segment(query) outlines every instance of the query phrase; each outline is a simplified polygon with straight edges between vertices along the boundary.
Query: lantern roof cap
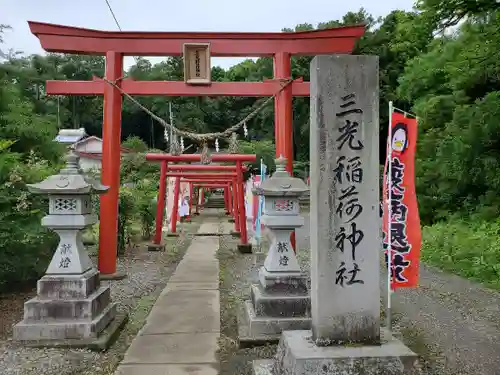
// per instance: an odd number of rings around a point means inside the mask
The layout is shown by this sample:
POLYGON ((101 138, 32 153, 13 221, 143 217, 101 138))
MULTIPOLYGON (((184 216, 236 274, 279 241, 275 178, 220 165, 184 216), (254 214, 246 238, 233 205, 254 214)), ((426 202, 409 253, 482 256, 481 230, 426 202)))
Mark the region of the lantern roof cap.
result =
POLYGON ((66 163, 65 167, 60 170, 59 174, 53 175, 38 183, 27 185, 29 192, 36 194, 59 194, 63 195, 96 193, 101 194, 107 191, 109 187, 102 185, 101 182, 84 174, 79 165, 79 156, 71 149, 65 157, 66 163))
POLYGON ((272 196, 281 196, 296 197, 300 196, 309 190, 308 186, 299 178, 291 177, 285 168, 287 159, 280 155, 280 157, 275 160, 276 170, 270 178, 263 181, 260 186, 252 190, 255 195, 272 196))

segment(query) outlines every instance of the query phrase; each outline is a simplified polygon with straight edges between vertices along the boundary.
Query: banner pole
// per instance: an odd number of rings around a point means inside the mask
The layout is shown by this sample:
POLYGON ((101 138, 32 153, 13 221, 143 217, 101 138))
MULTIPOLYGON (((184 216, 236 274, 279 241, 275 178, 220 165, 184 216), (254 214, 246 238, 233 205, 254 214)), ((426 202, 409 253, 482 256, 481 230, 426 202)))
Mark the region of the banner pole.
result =
POLYGON ((392 231, 392 203, 391 205, 392 197, 392 124, 393 102, 389 101, 389 112, 388 149, 387 160, 388 164, 387 173, 387 182, 388 186, 387 201, 387 231, 388 242, 387 255, 387 300, 386 317, 387 321, 386 325, 388 330, 392 332, 391 300, 392 296, 392 231))

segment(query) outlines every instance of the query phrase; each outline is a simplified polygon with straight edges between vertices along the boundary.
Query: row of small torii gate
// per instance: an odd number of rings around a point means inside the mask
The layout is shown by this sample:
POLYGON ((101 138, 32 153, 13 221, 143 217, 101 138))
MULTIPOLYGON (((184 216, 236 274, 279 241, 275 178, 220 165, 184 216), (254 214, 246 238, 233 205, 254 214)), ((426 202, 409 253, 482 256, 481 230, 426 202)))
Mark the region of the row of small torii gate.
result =
MULTIPOLYGON (((104 95, 104 120, 102 130, 103 147, 102 156, 102 183, 110 187, 109 191, 101 197, 100 210, 100 230, 98 268, 101 274, 111 278, 116 272, 118 217, 118 204, 120 180, 120 157, 122 94, 136 95, 185 96, 246 96, 261 97, 274 95, 276 157, 283 156, 287 159, 287 172, 293 173, 293 115, 292 96, 310 96, 309 83, 298 77, 292 81, 291 60, 292 55, 306 55, 310 56, 351 53, 356 41, 364 34, 365 25, 301 32, 245 33, 221 32, 111 32, 34 22, 29 22, 31 32, 39 38, 42 47, 49 52, 104 55, 106 59, 105 78, 95 78, 91 81, 47 81, 46 90, 48 95, 104 95), (210 82, 210 56, 227 57, 272 57, 274 62, 274 79, 258 82, 210 82), (123 76, 123 56, 184 56, 184 81, 136 81, 123 76)), ((212 161, 235 161, 236 167, 231 177, 240 178, 241 164, 255 159, 255 155, 213 155, 212 161)), ((167 162, 200 162, 200 155, 184 155, 177 159, 172 154, 154 155, 157 161, 161 161, 163 170, 167 172, 167 162)), ((241 241, 246 243, 246 228, 242 221, 243 209, 239 213, 241 241)), ((243 191, 237 195, 236 206, 244 207, 243 191)), ((159 210, 164 204, 164 195, 160 194, 159 210)), ((155 242, 161 235, 161 228, 157 228, 155 242)), ((239 183, 231 186, 238 192, 239 183)))
MULTIPOLYGON (((234 216, 235 233, 239 233, 240 237, 239 251, 244 252, 251 252, 247 236, 243 173, 246 169, 242 162, 256 162, 256 155, 228 154, 222 154, 212 155, 212 161, 229 162, 234 162, 235 166, 221 165, 168 165, 180 161, 186 162, 199 160, 200 154, 188 154, 175 156, 168 154, 154 154, 146 154, 146 160, 161 162, 159 189, 157 204, 155 235, 153 241, 153 247, 162 247, 163 217, 165 210, 165 202, 167 183, 167 177, 175 178, 175 182, 173 194, 173 204, 171 220, 171 233, 176 233, 176 228, 181 181, 202 189, 223 188, 226 213, 234 216)), ((190 189, 189 205, 190 213, 192 209, 192 201, 194 189, 190 189)))

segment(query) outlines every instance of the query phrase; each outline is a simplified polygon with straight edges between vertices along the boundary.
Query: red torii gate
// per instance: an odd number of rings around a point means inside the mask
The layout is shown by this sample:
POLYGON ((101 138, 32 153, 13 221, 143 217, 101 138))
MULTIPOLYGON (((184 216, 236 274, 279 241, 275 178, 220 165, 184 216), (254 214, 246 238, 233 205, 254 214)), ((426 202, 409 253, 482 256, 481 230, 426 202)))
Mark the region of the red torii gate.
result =
POLYGON ((275 98, 275 133, 276 157, 282 155, 288 160, 287 169, 291 174, 293 170, 293 123, 292 96, 309 96, 309 83, 302 80, 295 80, 280 91, 283 81, 291 80, 291 55, 319 55, 351 52, 357 39, 364 35, 365 25, 309 31, 285 33, 279 32, 266 33, 202 32, 111 32, 28 21, 31 32, 39 38, 42 48, 50 52, 105 55, 106 59, 105 79, 118 85, 116 88, 100 79, 89 81, 47 81, 46 91, 50 95, 104 95, 104 120, 102 132, 103 143, 102 160, 102 183, 110 187, 109 191, 101 196, 99 255, 98 268, 102 275, 113 275, 116 271, 117 229, 119 186, 122 96, 118 87, 130 95, 199 96, 271 96, 279 91, 275 98), (210 56, 233 57, 274 57, 274 80, 262 82, 214 82, 207 86, 190 85, 183 82, 151 81, 136 81, 123 78, 123 56, 182 56, 185 43, 210 43, 210 56))

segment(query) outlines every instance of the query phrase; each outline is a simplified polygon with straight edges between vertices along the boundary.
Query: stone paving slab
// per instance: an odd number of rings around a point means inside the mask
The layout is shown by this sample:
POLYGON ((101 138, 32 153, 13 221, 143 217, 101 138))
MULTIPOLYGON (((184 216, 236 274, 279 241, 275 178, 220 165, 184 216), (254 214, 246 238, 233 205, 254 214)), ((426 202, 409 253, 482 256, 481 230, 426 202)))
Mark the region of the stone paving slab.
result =
POLYGON ((142 335, 155 334, 182 333, 213 332, 220 332, 220 317, 219 294, 219 290, 171 290, 166 294, 158 298, 151 312, 143 329, 142 335))
POLYGON ((219 333, 181 333, 173 334, 143 335, 142 333, 134 339, 123 359, 122 364, 179 364, 202 363, 218 363, 216 356, 216 352, 218 348, 217 341, 219 337, 219 333))
POLYGON ((205 282, 180 282, 170 282, 167 286, 162 292, 160 296, 167 294, 167 293, 172 290, 219 290, 219 281, 205 282))
POLYGON ((219 223, 217 222, 204 222, 206 223, 202 223, 198 230, 197 235, 201 235, 205 233, 209 235, 218 234, 219 232, 219 223))
POLYGON ((231 233, 234 229, 234 223, 227 222, 223 222, 220 230, 221 234, 226 235, 230 235, 231 233))
POLYGON ((173 365, 150 365, 124 365, 119 367, 115 375, 187 375, 217 375, 218 372, 214 365, 206 364, 173 365))
POLYGON ((170 279, 170 281, 175 282, 209 282, 214 280, 218 280, 219 274, 219 268, 217 262, 204 263, 197 263, 193 262, 188 264, 179 264, 176 272, 170 279))

